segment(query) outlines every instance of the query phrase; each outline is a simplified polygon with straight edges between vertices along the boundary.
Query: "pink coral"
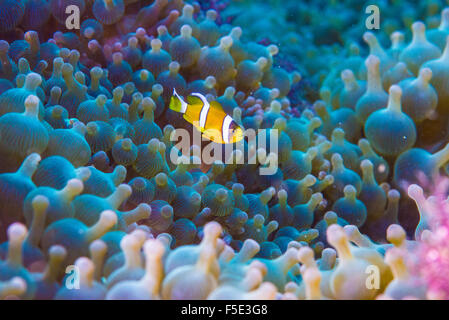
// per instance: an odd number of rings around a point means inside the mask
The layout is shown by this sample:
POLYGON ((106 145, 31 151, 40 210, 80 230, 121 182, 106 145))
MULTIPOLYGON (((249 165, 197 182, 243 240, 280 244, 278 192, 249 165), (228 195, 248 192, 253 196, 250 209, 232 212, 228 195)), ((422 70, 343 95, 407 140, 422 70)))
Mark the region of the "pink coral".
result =
POLYGON ((428 298, 433 299, 449 299, 449 264, 449 202, 447 196, 447 192, 449 184, 449 179, 441 178, 439 182, 437 183, 432 196, 425 201, 421 214, 425 213, 430 230, 424 232, 416 249, 415 259, 413 265, 413 269, 422 280, 424 280, 428 287, 428 298))

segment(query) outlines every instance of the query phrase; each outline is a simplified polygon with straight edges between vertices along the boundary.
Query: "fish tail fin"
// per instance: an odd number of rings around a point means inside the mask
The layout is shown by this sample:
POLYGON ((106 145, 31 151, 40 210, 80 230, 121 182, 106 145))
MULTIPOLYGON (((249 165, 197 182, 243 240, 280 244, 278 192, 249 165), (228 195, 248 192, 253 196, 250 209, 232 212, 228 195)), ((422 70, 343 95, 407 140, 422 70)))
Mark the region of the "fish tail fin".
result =
POLYGON ((174 111, 182 113, 186 113, 185 112, 187 108, 187 105, 178 94, 174 88, 173 93, 173 95, 170 100, 169 108, 174 111))

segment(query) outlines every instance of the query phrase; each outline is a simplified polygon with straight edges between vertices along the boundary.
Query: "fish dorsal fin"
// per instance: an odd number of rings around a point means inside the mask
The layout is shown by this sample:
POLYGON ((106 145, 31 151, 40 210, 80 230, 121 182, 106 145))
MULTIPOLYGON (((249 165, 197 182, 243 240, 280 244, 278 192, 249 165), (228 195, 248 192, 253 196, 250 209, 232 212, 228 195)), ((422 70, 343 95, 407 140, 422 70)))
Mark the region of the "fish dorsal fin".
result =
POLYGON ((224 112, 222 105, 218 102, 217 101, 213 101, 211 102, 210 103, 211 107, 217 110, 220 110, 224 112))
POLYGON ((203 103, 201 99, 197 96, 190 95, 187 97, 187 101, 189 105, 199 105, 201 108, 203 105, 203 103))

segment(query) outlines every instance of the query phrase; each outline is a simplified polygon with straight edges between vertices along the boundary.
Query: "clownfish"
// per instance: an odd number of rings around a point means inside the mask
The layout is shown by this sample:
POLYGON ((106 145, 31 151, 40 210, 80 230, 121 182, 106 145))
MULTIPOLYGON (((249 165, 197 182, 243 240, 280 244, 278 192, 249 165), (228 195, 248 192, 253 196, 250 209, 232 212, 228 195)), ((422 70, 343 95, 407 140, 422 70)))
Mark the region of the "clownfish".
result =
POLYGON ((235 143, 243 139, 243 130, 230 115, 226 114, 221 105, 221 104, 215 101, 209 102, 204 95, 197 93, 193 93, 187 97, 187 102, 184 101, 174 89, 173 94, 170 101, 169 108, 174 111, 182 113, 185 120, 194 126, 198 130, 208 139, 214 142, 222 144, 235 143))

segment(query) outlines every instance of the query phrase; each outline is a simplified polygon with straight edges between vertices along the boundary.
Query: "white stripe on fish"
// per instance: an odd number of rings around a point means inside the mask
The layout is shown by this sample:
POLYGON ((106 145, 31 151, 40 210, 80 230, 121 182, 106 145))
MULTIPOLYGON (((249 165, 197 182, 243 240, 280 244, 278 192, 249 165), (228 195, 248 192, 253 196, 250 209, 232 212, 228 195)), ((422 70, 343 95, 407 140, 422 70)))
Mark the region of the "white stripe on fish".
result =
POLYGON ((229 115, 226 115, 226 116, 223 122, 222 132, 223 138, 225 142, 225 143, 229 143, 229 138, 230 126, 233 120, 229 115))
POLYGON ((200 113, 200 118, 199 125, 201 128, 205 128, 207 117, 208 113, 210 109, 210 105, 206 98, 202 94, 198 93, 192 93, 192 96, 196 96, 196 97, 200 98, 203 103, 203 106, 200 113))

